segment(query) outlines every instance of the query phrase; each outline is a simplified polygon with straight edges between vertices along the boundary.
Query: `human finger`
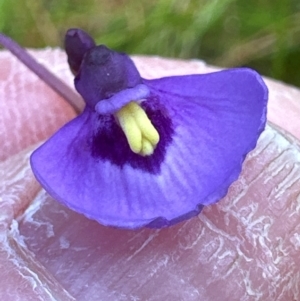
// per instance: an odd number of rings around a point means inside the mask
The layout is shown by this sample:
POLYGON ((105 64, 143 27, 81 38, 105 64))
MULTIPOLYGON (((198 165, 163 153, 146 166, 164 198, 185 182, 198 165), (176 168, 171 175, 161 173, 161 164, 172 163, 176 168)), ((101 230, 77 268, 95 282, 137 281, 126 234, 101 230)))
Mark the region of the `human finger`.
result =
MULTIPOLYGON (((294 199, 298 192, 296 183, 288 182, 279 193, 282 203, 277 215, 283 211, 288 215, 293 214, 295 222, 283 230, 292 233, 279 248, 276 244, 278 226, 264 220, 264 210, 269 211, 273 208, 264 198, 270 193, 291 170, 282 167, 288 161, 293 167, 291 177, 297 179, 297 147, 292 148, 292 152, 287 151, 298 142, 281 139, 282 136, 269 129, 267 135, 254 154, 241 177, 229 193, 228 199, 223 200, 217 205, 206 209, 200 216, 200 220, 196 219, 171 228, 158 231, 148 230, 128 231, 105 228, 59 205, 43 193, 37 195, 35 205, 41 206, 34 214, 31 210, 21 222, 21 231, 31 249, 51 272, 63 275, 60 280, 69 291, 80 299, 90 296, 105 297, 114 300, 123 296, 130 298, 130 291, 133 298, 150 298, 151 291, 145 288, 162 287, 152 299, 163 297, 177 300, 188 295, 192 299, 204 297, 208 300, 214 300, 220 290, 226 290, 231 297, 234 292, 244 300, 251 300, 251 293, 264 297, 269 290, 275 297, 278 293, 285 297, 296 292, 297 285, 291 280, 272 282, 272 274, 266 274, 270 265, 277 270, 279 276, 294 265, 294 259, 298 253, 296 245, 288 244, 295 233, 292 230, 299 217, 295 206, 285 211, 289 204, 297 205, 294 199), (273 262, 277 257, 263 258, 264 252, 269 249, 279 253, 281 247, 290 251, 286 261, 273 262), (97 281, 89 281, 89 288, 85 289, 82 283, 92 275, 111 268, 111 273, 97 281), (65 261, 72 273, 78 277, 75 286, 73 277, 68 278, 55 264, 60 264, 65 271, 65 261), (268 246, 255 244, 253 237, 259 239, 262 230, 269 227, 271 230, 263 237, 262 242, 270 241, 268 246), (255 280, 257 269, 262 277, 266 277, 265 287, 258 287, 261 282, 255 280), (36 226, 35 231, 41 231, 39 238, 51 236, 42 241, 32 236, 32 228, 36 226), (240 290, 231 285, 241 278, 240 290), (102 261, 98 264, 99 258, 107 258, 111 253, 111 260, 106 262, 102 261), (253 196, 258 191, 260 192, 253 207, 253 196), (275 283, 278 287, 277 291, 271 292, 270 289, 275 283), (246 229, 247 223, 252 217, 252 227, 246 229), (46 254, 42 251, 44 245, 50 246, 46 254), (90 254, 88 264, 84 255, 86 251, 90 254), (283 292, 285 283, 288 283, 290 290, 283 292), (54 253, 60 255, 55 258, 50 255, 54 253), (231 200, 238 200, 231 205, 231 200), (274 171, 278 177, 273 178, 274 171), (77 235, 78 231, 82 231, 80 236, 77 235), (258 179, 256 174, 262 174, 258 179), (261 183, 270 185, 265 187, 261 183), (99 240, 93 238, 98 235, 99 240), (197 278, 201 270, 201 277, 197 278), (255 208, 260 205, 259 211, 255 208), (258 252, 254 247, 258 246, 258 252), (224 250, 230 250, 227 254, 224 250)), ((148 61, 148 66, 162 65, 162 60, 148 61)), ((166 61, 174 67, 175 62, 166 61)), ((267 217, 274 217, 273 211, 267 217)), ((291 272, 297 274, 297 267, 291 272)), ((180 73, 184 66, 180 65, 180 73)))

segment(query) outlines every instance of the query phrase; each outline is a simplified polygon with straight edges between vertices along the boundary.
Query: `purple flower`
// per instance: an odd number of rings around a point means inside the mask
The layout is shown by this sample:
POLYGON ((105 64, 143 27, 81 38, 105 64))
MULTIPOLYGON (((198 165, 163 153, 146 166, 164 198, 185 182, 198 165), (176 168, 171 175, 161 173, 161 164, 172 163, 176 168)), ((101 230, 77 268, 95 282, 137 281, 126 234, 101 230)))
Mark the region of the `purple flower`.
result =
POLYGON ((60 202, 92 219, 106 225, 128 228, 138 228, 143 226, 158 227, 168 226, 197 215, 205 205, 213 204, 226 195, 229 186, 238 178, 245 156, 255 147, 258 138, 266 124, 267 89, 261 77, 254 71, 246 68, 234 69, 201 75, 176 76, 150 80, 142 79, 134 64, 126 54, 115 52, 102 45, 96 46, 91 37, 80 29, 70 29, 66 35, 66 49, 70 66, 75 76, 75 87, 87 103, 84 111, 61 129, 43 145, 32 154, 31 163, 35 176, 50 195, 60 202))

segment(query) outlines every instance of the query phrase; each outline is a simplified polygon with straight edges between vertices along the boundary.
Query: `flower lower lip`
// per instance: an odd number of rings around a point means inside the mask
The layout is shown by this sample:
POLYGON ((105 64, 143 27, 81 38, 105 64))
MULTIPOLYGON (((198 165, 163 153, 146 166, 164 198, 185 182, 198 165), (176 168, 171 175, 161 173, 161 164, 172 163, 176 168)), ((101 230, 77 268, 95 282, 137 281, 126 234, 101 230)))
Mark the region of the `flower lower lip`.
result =
POLYGON ((127 228, 136 228, 148 225, 152 227, 165 227, 191 217, 197 215, 203 206, 216 202, 226 195, 229 186, 238 178, 244 158, 255 146, 258 138, 265 125, 266 101, 267 93, 257 74, 251 70, 238 69, 203 75, 160 79, 144 82, 149 88, 152 94, 140 104, 161 136, 153 155, 143 157, 132 152, 128 145, 125 135, 112 114, 100 115, 88 106, 82 114, 62 129, 32 155, 32 166, 39 180, 50 194, 66 205, 104 224, 127 228), (192 94, 199 91, 201 86, 202 96, 192 94), (182 86, 186 94, 182 96, 182 86), (173 85, 167 85, 170 80, 173 85))

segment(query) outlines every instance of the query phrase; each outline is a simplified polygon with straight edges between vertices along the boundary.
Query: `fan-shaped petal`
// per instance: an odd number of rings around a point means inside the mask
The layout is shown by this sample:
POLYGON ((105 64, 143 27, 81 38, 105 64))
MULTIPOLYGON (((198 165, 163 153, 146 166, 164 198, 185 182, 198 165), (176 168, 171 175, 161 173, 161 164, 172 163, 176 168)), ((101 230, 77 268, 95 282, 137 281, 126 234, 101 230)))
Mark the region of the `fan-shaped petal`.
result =
MULTIPOLYGON (((95 157, 92 153, 93 135, 99 118, 98 113, 88 108, 78 117, 65 126, 34 153, 31 158, 32 168, 37 178, 54 198, 75 210, 106 225, 130 228, 135 228, 147 225, 157 227, 170 225, 195 215, 201 210, 202 206, 216 202, 225 195, 229 186, 239 175, 244 158, 255 146, 258 138, 265 126, 266 116, 267 89, 257 73, 248 69, 235 69, 210 74, 172 77, 155 80, 143 80, 150 90, 150 95, 145 103, 150 103, 154 100, 159 103, 158 109, 164 112, 172 122, 172 137, 165 150, 157 172, 126 163, 121 165, 100 157, 95 157)), ((104 124, 103 131, 108 130, 104 124)))

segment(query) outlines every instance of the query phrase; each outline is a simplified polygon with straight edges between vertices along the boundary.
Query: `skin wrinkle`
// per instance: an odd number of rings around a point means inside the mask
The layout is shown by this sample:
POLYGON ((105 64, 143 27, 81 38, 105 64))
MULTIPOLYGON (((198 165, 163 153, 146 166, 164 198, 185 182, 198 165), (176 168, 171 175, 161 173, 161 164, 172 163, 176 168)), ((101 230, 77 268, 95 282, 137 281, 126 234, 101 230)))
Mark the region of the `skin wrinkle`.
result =
MULTIPOLYGON (((283 203, 287 210, 282 212, 279 218, 273 211, 267 212, 259 207, 259 195, 260 179, 264 179, 258 165, 270 162, 270 158, 262 158, 268 151, 272 158, 273 169, 280 177, 271 177, 267 178, 273 188, 278 184, 282 183, 281 178, 285 179, 284 168, 275 166, 284 166, 285 162, 292 156, 293 160, 298 156, 295 148, 291 147, 275 133, 271 132, 268 135, 268 144, 263 143, 262 148, 251 153, 245 165, 248 170, 253 170, 253 165, 258 167, 251 175, 242 174, 241 177, 250 183, 246 192, 239 193, 239 183, 235 183, 230 189, 229 194, 226 198, 216 205, 207 207, 199 217, 200 225, 193 220, 168 230, 162 231, 132 259, 133 263, 137 263, 136 259, 140 257, 141 270, 136 267, 132 272, 144 270, 143 286, 130 294, 139 297, 149 284, 151 289, 155 283, 150 276, 165 282, 161 271, 171 269, 172 276, 168 275, 169 279, 178 284, 179 291, 189 287, 198 291, 197 296, 194 300, 201 298, 205 300, 216 300, 214 293, 221 285, 225 297, 228 290, 232 292, 232 299, 223 300, 251 300, 255 298, 259 300, 259 296, 265 300, 299 300, 299 266, 295 264, 299 255, 299 247, 289 241, 299 230, 299 214, 294 213, 300 208, 299 188, 296 183, 286 186, 289 190, 284 194, 283 203), (181 248, 190 253, 180 253, 177 249, 165 247, 155 248, 164 240, 165 244, 174 237, 181 240, 181 248), (195 270, 196 264, 209 260, 217 268, 209 270, 209 266, 204 265, 201 273, 195 270), (181 270, 171 268, 181 256, 186 256, 186 261, 179 266, 181 270), (189 267, 189 254, 194 253, 198 254, 192 264, 192 268, 189 267), (250 191, 256 206, 249 206, 250 191), (233 286, 238 283, 240 291, 233 292, 233 286), (162 256, 165 252, 172 260, 167 260, 162 256), (159 270, 159 262, 164 262, 164 268, 159 270), (225 282, 218 280, 220 273, 223 275, 225 282), (294 219, 289 223, 291 211, 294 215, 294 219), (273 225, 269 215, 274 214, 273 225), (217 260, 225 254, 226 260, 217 260), (208 276, 207 283, 201 274, 208 276), (155 260, 155 256, 159 257, 161 261, 155 260), (253 270, 254 262, 258 266, 253 270), (224 214, 227 221, 222 220, 224 214), (184 280, 184 284, 180 282, 180 278, 184 280), (260 285, 255 284, 257 278, 260 285), (203 282, 204 288, 198 284, 203 282), (197 282, 197 277, 203 280, 197 282), (296 192, 290 193, 293 188, 296 192), (235 281, 226 282, 226 279, 235 281), (220 281, 218 286, 215 281, 220 281), (244 219, 245 213, 248 219, 244 219), (288 221, 287 225, 282 221, 288 221), (274 282, 268 282, 271 278, 274 282), (279 155, 283 152, 285 156, 279 155), (232 203, 232 199, 237 201, 232 203), (237 234, 235 229, 239 229, 237 234), (212 291, 211 286, 215 286, 212 291), (197 276, 193 275, 193 271, 197 276)), ((59 124, 65 108, 58 110, 57 116, 51 113, 48 117, 38 119, 33 115, 31 120, 37 120, 35 129, 41 131, 46 136, 59 124), (46 118, 51 120, 51 127, 45 130, 38 126, 44 122, 46 118)), ((127 253, 128 257, 133 254, 147 242, 152 232, 143 230, 131 236, 132 252, 127 253)), ((156 72, 167 72, 162 60, 147 58, 143 61, 140 57, 135 60, 141 60, 140 64, 151 64, 156 72), (158 62, 157 66, 154 61, 158 62)), ((112 265, 106 279, 114 279, 115 267, 124 272, 123 277, 118 273, 120 282, 124 279, 126 267, 119 256, 120 261, 117 266, 112 265)), ((189 73, 191 67, 194 71, 205 67, 199 63, 187 63, 181 62, 180 71, 184 70, 189 73)), ((54 106, 53 99, 47 98, 47 89, 42 85, 37 98, 37 104, 42 93, 49 103, 54 106)), ((21 131, 12 130, 18 135, 18 145, 26 145, 26 137, 20 136, 21 131)), ((33 178, 21 186, 29 188, 35 182, 33 178)), ((275 83, 274 88, 289 90, 281 84, 275 83)), ((290 169, 296 173, 298 163, 292 163, 290 169)), ((19 207, 25 201, 22 196, 14 208, 19 207)), ((56 262, 63 265, 67 260, 57 257, 56 262)), ((113 292, 109 292, 115 300, 121 300, 120 296, 125 293, 115 292, 120 298, 114 298, 113 292)), ((25 155, 17 156, 13 162, 17 163, 25 155)), ((158 286, 156 292, 163 294, 163 287, 158 286)), ((290 123, 295 125, 299 121, 289 118, 290 123)), ((265 176, 272 172, 272 168, 264 171, 265 176)), ((269 111, 272 115, 272 98, 271 98, 269 111)), ((283 113, 288 116, 289 108, 285 108, 283 113)), ((107 229, 108 233, 120 233, 107 229)), ((14 141, 9 144, 13 151, 14 141)), ((54 225, 54 235, 57 235, 57 230, 54 225)), ((104 285, 99 275, 99 283, 104 285)), ((166 64, 173 65, 168 59, 166 64)), ((129 232, 122 232, 124 237, 129 232)), ((296 104, 292 110, 298 109, 296 104)), ((284 94, 284 100, 289 98, 284 94)), ((294 91, 292 95, 299 95, 294 91)), ((268 209, 274 208, 270 204, 268 209)), ((54 100, 59 102, 59 97, 54 100)), ((299 142, 294 141, 294 146, 299 142)), ((36 51, 42 56, 42 52, 36 51)), ((282 187, 283 193, 286 188, 282 187)), ((281 209, 277 208, 279 214, 281 209)), ((59 72, 66 72, 60 69, 59 72)), ((11 157, 10 153, 6 154, 11 157)))
MULTIPOLYGON (((268 235, 266 233, 263 235, 258 235, 257 237, 261 238, 260 239, 260 244, 264 244, 266 248, 267 251, 271 252, 271 250, 267 248, 265 243, 264 242, 265 237, 267 239, 268 239, 268 235)), ((254 220, 256 221, 252 222, 252 224, 256 224, 262 222, 258 220, 254 220)), ((262 220, 264 217, 259 218, 262 220)), ((251 236, 253 236, 253 233, 251 233, 251 236)), ((266 229, 265 226, 264 229, 266 229)))

